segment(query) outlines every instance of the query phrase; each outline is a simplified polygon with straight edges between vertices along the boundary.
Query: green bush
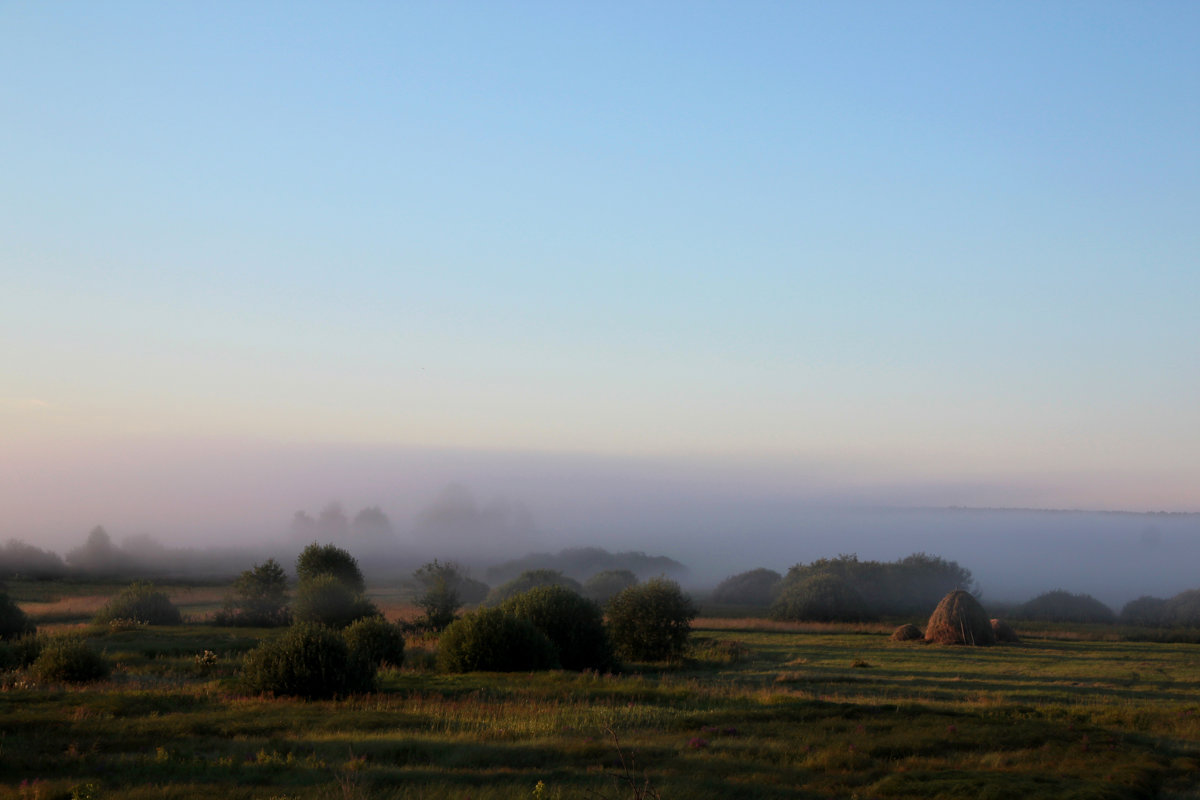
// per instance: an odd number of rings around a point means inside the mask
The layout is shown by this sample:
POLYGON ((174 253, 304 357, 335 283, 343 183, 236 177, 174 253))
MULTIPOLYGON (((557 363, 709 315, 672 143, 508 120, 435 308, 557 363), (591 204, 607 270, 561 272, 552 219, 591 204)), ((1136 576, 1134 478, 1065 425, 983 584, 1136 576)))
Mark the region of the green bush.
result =
POLYGON ((771 607, 771 615, 774 619, 795 621, 846 622, 860 621, 869 617, 865 601, 851 583, 839 575, 829 574, 816 574, 786 585, 771 607))
POLYGON ((273 558, 241 573, 234 583, 231 595, 226 599, 224 608, 214 618, 215 623, 221 625, 265 627, 281 626, 290 624, 290 613, 287 608, 287 578, 282 567, 273 558))
POLYGON ((1099 600, 1087 594, 1072 594, 1062 590, 1055 590, 1044 593, 1012 610, 1009 615, 1013 619, 1036 621, 1079 623, 1113 623, 1116 617, 1113 611, 1099 600))
POLYGON ((558 666, 557 655, 551 641, 528 620, 513 616, 497 608, 486 608, 463 616, 448 626, 441 635, 438 646, 437 663, 440 670, 447 672, 491 671, 506 672, 550 669, 558 666))
POLYGON ((31 665, 31 672, 35 680, 57 682, 83 683, 108 677, 110 670, 108 661, 80 638, 72 636, 59 636, 47 640, 42 644, 40 652, 31 665))
POLYGON ((342 629, 359 619, 379 615, 379 610, 367 599, 330 574, 322 574, 300 583, 292 608, 292 616, 297 623, 314 623, 342 629))
POLYGON ((331 575, 346 586, 352 593, 359 594, 365 592, 365 582, 356 560, 347 551, 332 544, 322 545, 313 542, 302 551, 297 560, 297 573, 300 584, 323 575, 331 575))
POLYGON ((508 599, 499 608, 506 613, 529 620, 550 640, 557 650, 559 662, 564 669, 575 670, 593 669, 602 671, 611 669, 614 665, 613 651, 604 625, 603 614, 597 604, 561 586, 542 586, 508 599))
POLYGON ((382 617, 377 616, 357 620, 346 628, 343 635, 352 652, 358 654, 376 666, 386 664, 399 668, 403 664, 405 652, 405 641, 403 633, 398 626, 388 622, 382 617))
POLYGON ((638 578, 632 571, 625 569, 612 569, 597 573, 586 580, 583 585, 583 596, 602 604, 607 604, 610 599, 625 589, 638 584, 638 578))
POLYGON ((628 588, 616 595, 610 602, 607 609, 609 635, 619 657, 638 661, 676 660, 683 655, 697 610, 689 597, 683 593, 676 582, 663 578, 656 578, 638 586, 628 588))
POLYGON ((20 638, 36 632, 36 627, 18 605, 10 598, 6 592, 0 592, 0 640, 8 640, 20 638))
POLYGON ((171 602, 166 593, 155 589, 153 584, 148 582, 135 582, 111 599, 95 617, 94 622, 98 624, 107 624, 115 620, 132 620, 149 625, 178 625, 182 623, 181 613, 171 602))
POLYGON ((735 605, 746 605, 766 607, 771 605, 782 581, 782 576, 777 572, 763 567, 730 576, 720 583, 712 593, 712 602, 735 605))
POLYGON ((244 661, 242 679, 244 688, 249 692, 301 697, 309 699, 322 699, 369 691, 374 688, 375 666, 362 651, 352 649, 340 634, 325 626, 308 623, 299 623, 277 638, 261 645, 247 654, 244 661))
POLYGON ((541 586, 562 586, 582 595, 583 588, 579 582, 565 575, 560 571, 548 569, 534 569, 523 572, 515 578, 492 590, 486 600, 486 604, 495 606, 510 598, 541 586))
POLYGON ((33 633, 18 638, 0 641, 0 670, 11 670, 29 667, 38 657, 47 639, 44 635, 33 633))

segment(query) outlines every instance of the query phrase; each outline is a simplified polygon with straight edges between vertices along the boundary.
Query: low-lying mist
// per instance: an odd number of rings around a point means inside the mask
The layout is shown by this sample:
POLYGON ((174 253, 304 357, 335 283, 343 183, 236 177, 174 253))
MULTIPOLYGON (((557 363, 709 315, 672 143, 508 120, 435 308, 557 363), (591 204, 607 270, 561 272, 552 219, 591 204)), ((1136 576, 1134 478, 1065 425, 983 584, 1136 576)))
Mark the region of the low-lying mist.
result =
POLYGON ((1047 487, 923 483, 900 490, 847 479, 847 471, 794 462, 725 463, 717 460, 606 458, 592 456, 190 442, 23 454, 19 465, 7 460, 0 495, 0 535, 81 563, 89 545, 101 558, 106 551, 88 533, 101 524, 111 550, 172 571, 233 574, 266 556, 287 560, 312 540, 334 542, 355 554, 368 575, 392 575, 434 558, 458 560, 482 576, 489 568, 530 554, 588 547, 681 561, 691 588, 706 589, 732 574, 761 566, 784 572, 793 564, 849 553, 884 562, 925 551, 969 568, 987 600, 1020 601, 1054 588, 1091 594, 1115 607, 1144 593, 1163 597, 1200 585, 1192 567, 1200 555, 1200 515, 1079 511, 1000 510, 946 507, 1038 499, 1047 487))

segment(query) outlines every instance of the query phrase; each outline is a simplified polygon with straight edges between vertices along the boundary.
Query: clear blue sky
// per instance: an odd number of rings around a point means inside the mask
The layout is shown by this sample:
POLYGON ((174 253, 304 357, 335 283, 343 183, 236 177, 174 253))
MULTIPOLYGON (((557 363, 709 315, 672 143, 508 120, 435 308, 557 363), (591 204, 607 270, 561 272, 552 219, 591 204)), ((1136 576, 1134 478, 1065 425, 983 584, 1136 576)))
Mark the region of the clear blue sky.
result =
POLYGON ((69 454, 81 444, 208 439, 369 444, 819 463, 889 481, 1039 481, 1070 487, 1046 505, 1192 509, 1200 507, 1200 11, 1197 3, 326 3, 0 2, 0 444, 13 471, 22 452, 69 454))

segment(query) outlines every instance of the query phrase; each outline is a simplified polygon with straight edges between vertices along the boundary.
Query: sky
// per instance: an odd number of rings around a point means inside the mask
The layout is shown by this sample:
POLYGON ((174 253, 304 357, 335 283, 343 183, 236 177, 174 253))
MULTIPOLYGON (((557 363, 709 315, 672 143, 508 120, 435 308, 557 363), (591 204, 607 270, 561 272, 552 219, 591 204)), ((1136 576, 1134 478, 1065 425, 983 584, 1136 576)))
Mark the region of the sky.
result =
MULTIPOLYGON (((163 498, 214 485, 201 503, 252 504, 246 482, 265 481, 275 516, 291 514, 303 482, 287 478, 295 452, 440 454, 438 480, 472 479, 471 453, 493 466, 474 470, 485 495, 504 484, 503 455, 575 464, 742 493, 847 498, 888 504, 1200 511, 1200 6, 1186 2, 813 3, 771 2, 538 3, 0 2, 0 509, 0 534, 78 532, 99 521, 164 527, 172 515, 163 498)), ((379 457, 363 455, 326 494, 410 479, 421 470, 370 471, 379 457)), ((535 507, 555 503, 530 485, 510 489, 535 507)))

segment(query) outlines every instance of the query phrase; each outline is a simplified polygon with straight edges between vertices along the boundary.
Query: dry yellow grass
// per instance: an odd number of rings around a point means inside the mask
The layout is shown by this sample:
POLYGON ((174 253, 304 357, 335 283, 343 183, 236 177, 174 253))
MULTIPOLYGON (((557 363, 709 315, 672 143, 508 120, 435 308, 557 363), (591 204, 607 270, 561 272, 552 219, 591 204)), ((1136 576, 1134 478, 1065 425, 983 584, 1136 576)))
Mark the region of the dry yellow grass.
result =
POLYGON ((110 595, 105 594, 66 596, 55 601, 45 602, 23 602, 19 604, 23 611, 36 622, 40 619, 63 619, 73 617, 94 616, 108 601, 110 595))

